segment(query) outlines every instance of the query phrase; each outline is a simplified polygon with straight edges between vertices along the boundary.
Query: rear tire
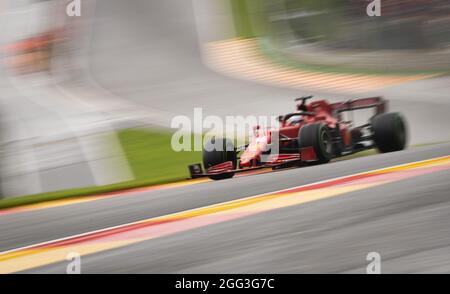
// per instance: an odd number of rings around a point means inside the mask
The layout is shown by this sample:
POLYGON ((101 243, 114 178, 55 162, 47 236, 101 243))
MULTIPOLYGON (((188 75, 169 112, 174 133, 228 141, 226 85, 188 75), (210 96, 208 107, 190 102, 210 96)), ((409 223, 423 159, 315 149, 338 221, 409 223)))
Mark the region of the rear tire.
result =
POLYGON ((402 116, 398 113, 387 113, 385 114, 380 114, 373 118, 372 123, 371 122, 374 135, 374 141, 377 148, 381 153, 391 152, 403 150, 405 148, 407 141, 407 129, 405 121, 402 116))
MULTIPOLYGON (((230 140, 221 138, 217 139, 213 137, 206 142, 205 147, 207 147, 203 151, 203 164, 206 169, 219 164, 229 161, 233 161, 233 169, 235 169, 237 164, 237 158, 235 149, 233 144, 230 140), (222 146, 222 150, 216 150, 213 146, 222 146)), ((209 177, 213 180, 221 180, 231 178, 233 177, 235 173, 225 173, 216 175, 209 177)))
POLYGON ((299 132, 298 141, 300 149, 308 147, 313 147, 318 159, 317 163, 327 163, 331 160, 332 156, 332 139, 331 134, 325 124, 321 123, 317 123, 309 125, 302 126, 299 132))

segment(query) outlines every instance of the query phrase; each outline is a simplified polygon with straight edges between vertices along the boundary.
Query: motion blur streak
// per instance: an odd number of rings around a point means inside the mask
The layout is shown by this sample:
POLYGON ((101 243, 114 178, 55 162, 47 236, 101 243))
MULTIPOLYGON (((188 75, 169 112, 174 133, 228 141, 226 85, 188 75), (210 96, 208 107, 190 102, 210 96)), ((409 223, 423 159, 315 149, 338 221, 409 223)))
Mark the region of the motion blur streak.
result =
POLYGON ((278 64, 262 54, 261 46, 256 39, 244 39, 238 38, 221 41, 211 42, 205 45, 205 52, 209 65, 216 70, 227 75, 288 88, 305 89, 311 89, 325 91, 332 91, 344 93, 363 93, 378 90, 382 88, 433 77, 438 74, 401 76, 392 75, 388 76, 376 76, 357 74, 323 73, 297 69, 289 66, 278 64))
POLYGON ((86 255, 132 244, 206 226, 278 209, 345 194, 417 176, 450 169, 450 156, 445 156, 428 160, 395 166, 303 186, 246 198, 145 220, 62 239, 8 251, 0 253, 0 273, 12 273, 42 266, 64 260, 69 252, 76 252, 82 255, 86 255))
POLYGON ((133 193, 137 193, 160 190, 163 189, 177 188, 182 187, 187 185, 191 185, 208 181, 208 179, 198 179, 195 180, 173 183, 152 186, 140 188, 136 188, 123 191, 118 191, 109 193, 105 193, 100 195, 94 195, 78 197, 67 199, 57 200, 39 203, 35 204, 25 205, 13 208, 0 210, 0 215, 13 214, 13 213, 31 211, 44 209, 63 206, 77 204, 81 203, 94 201, 102 199, 120 196, 129 195, 133 193))
MULTIPOLYGON (((94 201, 113 197, 130 195, 136 193, 140 193, 144 192, 155 191, 164 189, 179 188, 186 186, 211 181, 208 179, 196 179, 194 180, 189 180, 166 184, 159 185, 155 185, 147 187, 129 189, 122 191, 118 191, 96 195, 83 196, 74 198, 50 201, 35 204, 25 205, 17 207, 6 209, 0 209, 0 215, 4 215, 22 212, 32 211, 63 206, 77 204, 81 203, 94 201)), ((263 169, 261 170, 251 171, 237 175, 236 177, 249 176, 258 174, 267 173, 273 171, 270 169, 263 169)))
POLYGON ((0 37, 0 91, 2 119, 0 142, 2 146, 1 190, 0 197, 20 196, 82 187, 106 185, 135 179, 133 173, 129 167, 113 125, 118 121, 91 101, 87 102, 63 88, 60 83, 80 74, 79 63, 73 54, 78 51, 81 41, 79 37, 75 42, 75 36, 84 35, 82 31, 85 19, 70 18, 65 14, 66 2, 58 0, 32 1, 0 0, 0 19, 2 30, 0 37), (70 41, 79 44, 74 47, 70 41))

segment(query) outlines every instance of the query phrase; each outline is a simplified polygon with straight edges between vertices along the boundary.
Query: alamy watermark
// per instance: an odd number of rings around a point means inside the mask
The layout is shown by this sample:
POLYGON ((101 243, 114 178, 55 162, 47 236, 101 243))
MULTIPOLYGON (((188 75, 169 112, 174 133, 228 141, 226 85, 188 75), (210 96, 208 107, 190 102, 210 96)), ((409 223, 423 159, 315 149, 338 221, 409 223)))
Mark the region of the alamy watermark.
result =
POLYGON ((367 266, 366 269, 366 273, 369 274, 381 274, 381 255, 377 252, 371 252, 367 254, 366 259, 366 260, 370 262, 367 266))
POLYGON ((224 118, 217 116, 209 116, 203 117, 203 108, 195 108, 193 118, 185 116, 176 116, 172 119, 171 128, 176 130, 171 139, 171 147, 174 152, 191 151, 228 151, 229 145, 225 147, 222 140, 215 140, 218 138, 226 139, 233 143, 234 147, 241 147, 249 143, 247 150, 262 150, 261 162, 265 162, 270 157, 273 159, 279 152, 279 120, 277 116, 227 116, 224 118))
POLYGON ((72 17, 77 16, 77 17, 81 16, 81 0, 71 0, 66 7, 66 14, 70 17, 72 17))
POLYGON ((67 255, 66 260, 70 262, 69 263, 66 268, 66 273, 69 274, 81 274, 81 257, 79 253, 75 252, 71 252, 67 255))
POLYGON ((374 0, 368 4, 366 11, 367 15, 371 17, 377 16, 377 17, 381 16, 381 0, 374 0))

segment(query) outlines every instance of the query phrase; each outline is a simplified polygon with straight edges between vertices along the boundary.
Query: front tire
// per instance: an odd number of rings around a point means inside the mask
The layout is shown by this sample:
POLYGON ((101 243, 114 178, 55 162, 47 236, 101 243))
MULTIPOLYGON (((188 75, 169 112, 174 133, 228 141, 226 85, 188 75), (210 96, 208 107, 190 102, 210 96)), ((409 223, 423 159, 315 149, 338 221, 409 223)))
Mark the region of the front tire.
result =
MULTIPOLYGON (((206 142, 205 146, 205 150, 203 150, 203 164, 206 169, 219 164, 224 163, 228 161, 232 161, 233 165, 233 169, 235 169, 237 164, 237 158, 235 149, 233 144, 230 140, 221 138, 217 139, 213 137, 206 142), (223 147, 221 149, 217 150, 219 146, 223 147)), ((210 176, 211 180, 221 180, 231 178, 233 177, 235 173, 226 173, 210 176)))
POLYGON ((377 148, 381 153, 392 152, 403 150, 406 146, 407 140, 407 130, 406 123, 401 114, 397 113, 386 113, 375 116, 372 121, 372 126, 375 144, 377 148))
POLYGON ((299 132, 298 141, 300 149, 308 147, 313 147, 314 150, 318 159, 317 163, 327 163, 331 160, 332 156, 332 139, 331 134, 325 124, 321 123, 317 123, 309 125, 302 126, 299 132))

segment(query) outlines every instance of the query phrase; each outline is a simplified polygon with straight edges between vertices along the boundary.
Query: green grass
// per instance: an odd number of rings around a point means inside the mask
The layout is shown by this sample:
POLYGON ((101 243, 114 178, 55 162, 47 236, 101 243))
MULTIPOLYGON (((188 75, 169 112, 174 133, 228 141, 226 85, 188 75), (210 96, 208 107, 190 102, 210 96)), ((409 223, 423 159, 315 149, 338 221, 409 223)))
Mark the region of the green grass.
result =
POLYGON ((230 0, 234 22, 234 26, 236 30, 236 35, 239 37, 250 38, 265 35, 268 29, 268 25, 264 11, 264 4, 265 4, 263 0, 230 0))
POLYGON ((230 0, 231 5, 233 14, 233 18, 237 36, 241 37, 250 38, 255 36, 250 20, 248 13, 247 5, 246 0, 230 0))
POLYGON ((132 129, 119 132, 119 137, 124 149, 125 154, 133 171, 137 181, 142 181, 149 184, 175 181, 187 178, 188 174, 187 166, 190 164, 201 162, 201 152, 176 152, 172 150, 171 145, 172 134, 167 132, 146 130, 144 129, 132 129))
POLYGON ((186 179, 189 176, 187 167, 189 164, 201 162, 201 152, 176 152, 171 149, 171 140, 172 134, 167 132, 142 129, 129 129, 127 130, 119 131, 118 135, 123 147, 126 157, 135 176, 135 180, 104 186, 98 186, 81 188, 10 198, 0 200, 0 208, 7 208, 53 200, 57 200, 74 197, 105 193, 109 192, 159 184, 174 182, 186 179))

